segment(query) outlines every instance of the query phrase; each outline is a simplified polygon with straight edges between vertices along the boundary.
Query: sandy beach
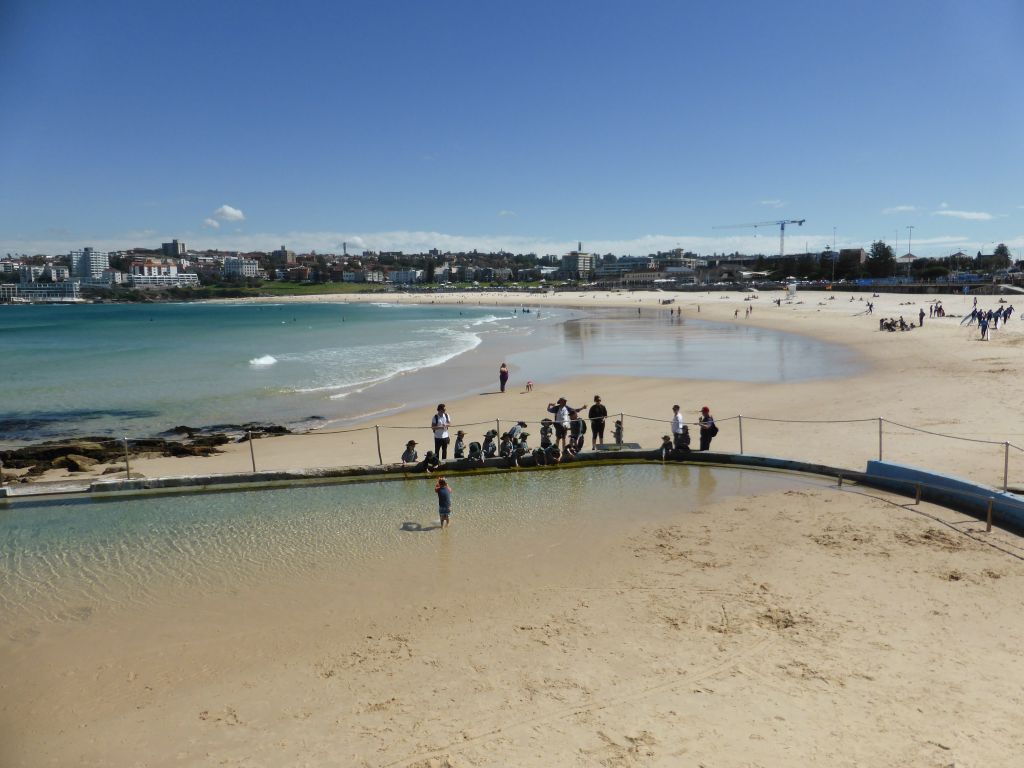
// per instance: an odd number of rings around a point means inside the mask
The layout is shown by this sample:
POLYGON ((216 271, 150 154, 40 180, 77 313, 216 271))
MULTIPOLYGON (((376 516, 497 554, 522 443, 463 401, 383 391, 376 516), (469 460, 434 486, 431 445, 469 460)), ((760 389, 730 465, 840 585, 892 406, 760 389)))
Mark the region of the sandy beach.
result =
MULTIPOLYGON (((1024 380, 1018 374, 1024 327, 1018 313, 987 342, 980 341, 977 326, 960 326, 961 315, 970 313, 973 297, 858 294, 804 291, 792 303, 774 304, 783 294, 625 292, 621 293, 565 293, 527 297, 511 294, 443 294, 435 296, 389 296, 390 302, 419 301, 512 306, 636 307, 642 312, 663 314, 679 309, 683 318, 743 323, 808 336, 851 349, 864 363, 861 375, 781 383, 709 382, 696 370, 680 380, 605 376, 573 377, 570 370, 558 382, 535 380, 533 392, 524 391, 531 372, 513 369, 507 393, 497 394, 497 370, 504 350, 482 347, 451 362, 443 375, 459 378, 468 367, 494 369, 494 385, 471 397, 454 400, 437 391, 437 402, 446 402, 456 430, 461 424, 475 440, 498 419, 506 427, 523 418, 535 428, 547 405, 565 395, 571 405, 589 405, 598 393, 611 414, 626 413, 625 439, 654 449, 667 429, 673 403, 679 403, 688 420, 695 423, 701 407, 708 404, 722 429, 713 446, 718 450, 739 451, 738 415, 743 415, 744 452, 814 460, 841 467, 863 470, 866 460, 879 457, 878 417, 913 428, 964 438, 1024 445, 1024 380), (878 319, 901 317, 916 324, 919 310, 941 300, 948 316, 925 320, 924 327, 908 332, 878 332, 878 319), (875 306, 872 315, 865 313, 868 300, 875 306), (797 421, 832 422, 803 425, 797 421)), ((260 440, 252 447, 259 470, 378 464, 375 424, 380 426, 383 461, 397 461, 408 438, 430 448, 432 404, 372 418, 356 427, 260 440)), ((950 472, 993 485, 1003 483, 1004 446, 951 440, 886 424, 883 428, 883 458, 950 472)), ((133 468, 147 477, 249 471, 253 463, 248 444, 226 446, 223 454, 205 458, 154 458, 137 460, 133 468)), ((1010 450, 1010 483, 1024 481, 1024 453, 1010 450)), ((319 301, 380 301, 380 296, 318 296, 319 301)), ((979 307, 996 308, 1000 297, 979 297, 979 307)), ((64 473, 49 473, 46 480, 68 476, 64 473)))
MULTIPOLYGON (((0 646, 4 672, 0 756, 4 765, 471 766, 771 766, 816 765, 994 766, 1015 764, 1024 741, 1018 730, 1024 684, 1016 640, 1024 629, 1024 543, 1019 537, 934 505, 814 478, 794 480, 795 486, 701 503, 694 512, 678 515, 643 488, 623 488, 613 529, 542 525, 506 542, 469 539, 466 528, 426 534, 420 556, 385 562, 353 583, 324 573, 229 599, 196 591, 185 622, 168 624, 160 604, 120 613, 108 622, 72 611, 57 627, 8 631, 0 646)), ((652 293, 438 296, 429 300, 536 306, 634 306, 652 314, 681 308, 684 317, 761 325, 846 346, 864 361, 861 374, 775 384, 708 381, 697 371, 680 380, 599 376, 539 382, 525 393, 526 371, 513 370, 508 393, 445 400, 457 426, 537 418, 560 395, 579 405, 600 394, 611 413, 626 413, 626 439, 656 448, 676 402, 694 419, 704 404, 722 421, 715 449, 739 450, 737 415, 743 414, 744 450, 861 469, 879 450, 877 418, 958 437, 1024 445, 1024 387, 1018 374, 1024 327, 1018 314, 987 343, 959 323, 972 298, 801 292, 794 303, 772 304, 781 295, 652 293), (907 333, 880 333, 878 317, 916 317, 934 299, 950 314, 907 333)), ((1004 446, 954 440, 885 425, 884 457, 1002 485, 1004 446)), ((376 463, 376 431, 372 429, 265 438, 253 445, 259 469, 376 463)), ((249 470, 249 446, 236 445, 209 459, 139 459, 133 468, 149 477, 249 470)), ((431 406, 380 417, 384 460, 396 459, 410 434, 426 445, 431 406)), ((1024 455, 1010 450, 1010 486, 1024 482, 1024 455)), ((996 307, 999 297, 979 297, 979 307, 996 307)), ((470 361, 497 370, 501 349, 494 360, 470 361)), ((700 483, 679 492, 700 496, 700 483)))

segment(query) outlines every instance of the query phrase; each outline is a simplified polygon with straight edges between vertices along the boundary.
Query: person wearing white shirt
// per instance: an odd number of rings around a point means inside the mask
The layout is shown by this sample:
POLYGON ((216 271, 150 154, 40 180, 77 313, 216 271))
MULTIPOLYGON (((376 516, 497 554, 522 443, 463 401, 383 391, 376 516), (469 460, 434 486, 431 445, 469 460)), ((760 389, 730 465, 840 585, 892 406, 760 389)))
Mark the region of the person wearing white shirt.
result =
POLYGON ((679 405, 672 405, 673 416, 671 420, 671 430, 675 448, 680 449, 684 448, 683 440, 684 432, 688 431, 679 405))
POLYGON ((444 403, 437 405, 437 412, 433 417, 431 423, 431 428, 433 432, 435 448, 434 453, 440 460, 447 460, 447 449, 450 439, 448 430, 451 423, 449 414, 446 411, 446 407, 444 403))

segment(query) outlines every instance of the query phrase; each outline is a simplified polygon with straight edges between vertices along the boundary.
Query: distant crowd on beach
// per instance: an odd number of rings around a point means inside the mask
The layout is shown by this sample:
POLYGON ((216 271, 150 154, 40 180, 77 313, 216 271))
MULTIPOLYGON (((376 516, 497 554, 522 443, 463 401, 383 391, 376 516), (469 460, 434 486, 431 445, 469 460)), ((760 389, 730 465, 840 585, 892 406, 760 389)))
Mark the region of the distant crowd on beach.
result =
MULTIPOLYGON (((594 395, 592 404, 573 408, 564 396, 546 406, 547 415, 539 420, 538 446, 532 449, 529 442, 528 422, 519 420, 507 431, 499 435, 498 429, 488 429, 479 440, 468 440, 465 430, 456 430, 453 445, 450 435, 453 424, 445 404, 439 404, 430 424, 434 447, 426 452, 422 460, 417 449, 419 443, 413 439, 408 441, 401 456, 403 466, 412 466, 414 471, 433 472, 448 460, 448 449, 452 447, 452 458, 460 469, 482 466, 487 459, 502 458, 511 466, 557 464, 575 457, 585 450, 587 433, 590 432, 590 450, 617 449, 625 445, 622 419, 614 420, 610 433, 611 443, 604 442, 609 415, 600 395, 594 395)), ((661 450, 662 459, 681 458, 691 450, 690 432, 679 405, 674 405, 669 423, 670 434, 664 436, 661 450)), ((709 407, 704 406, 693 424, 699 431, 699 451, 708 451, 718 430, 709 407)), ((503 363, 501 383, 507 384, 507 368, 503 363)))

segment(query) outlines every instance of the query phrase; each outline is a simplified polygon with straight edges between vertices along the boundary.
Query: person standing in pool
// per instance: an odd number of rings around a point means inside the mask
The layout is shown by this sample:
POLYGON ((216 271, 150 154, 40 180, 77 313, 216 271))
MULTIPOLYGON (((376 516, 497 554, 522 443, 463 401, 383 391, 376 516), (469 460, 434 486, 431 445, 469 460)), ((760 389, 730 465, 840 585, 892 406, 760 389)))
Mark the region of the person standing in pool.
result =
POLYGON ((591 426, 592 450, 596 450, 598 444, 603 444, 605 422, 607 415, 607 409, 603 404, 599 395, 594 395, 594 403, 588 411, 588 416, 591 426))
POLYGON ((504 394, 509 376, 509 370, 506 363, 502 361, 499 371, 499 377, 500 391, 504 394))
POLYGON ((438 499, 438 510, 441 529, 447 528, 450 522, 451 506, 451 490, 445 478, 442 477, 438 479, 435 489, 438 499))

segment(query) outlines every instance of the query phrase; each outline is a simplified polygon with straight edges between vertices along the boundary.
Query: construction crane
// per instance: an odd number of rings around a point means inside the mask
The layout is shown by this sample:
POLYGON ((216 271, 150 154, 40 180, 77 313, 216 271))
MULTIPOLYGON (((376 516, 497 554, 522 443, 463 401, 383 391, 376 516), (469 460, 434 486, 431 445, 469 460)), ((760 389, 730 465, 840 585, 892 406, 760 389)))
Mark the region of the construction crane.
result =
POLYGON ((778 220, 745 224, 716 226, 712 229, 752 228, 756 228, 766 226, 780 226, 780 258, 784 257, 785 251, 784 247, 785 243, 785 230, 787 224, 794 224, 801 226, 805 223, 806 219, 798 220, 778 220))

